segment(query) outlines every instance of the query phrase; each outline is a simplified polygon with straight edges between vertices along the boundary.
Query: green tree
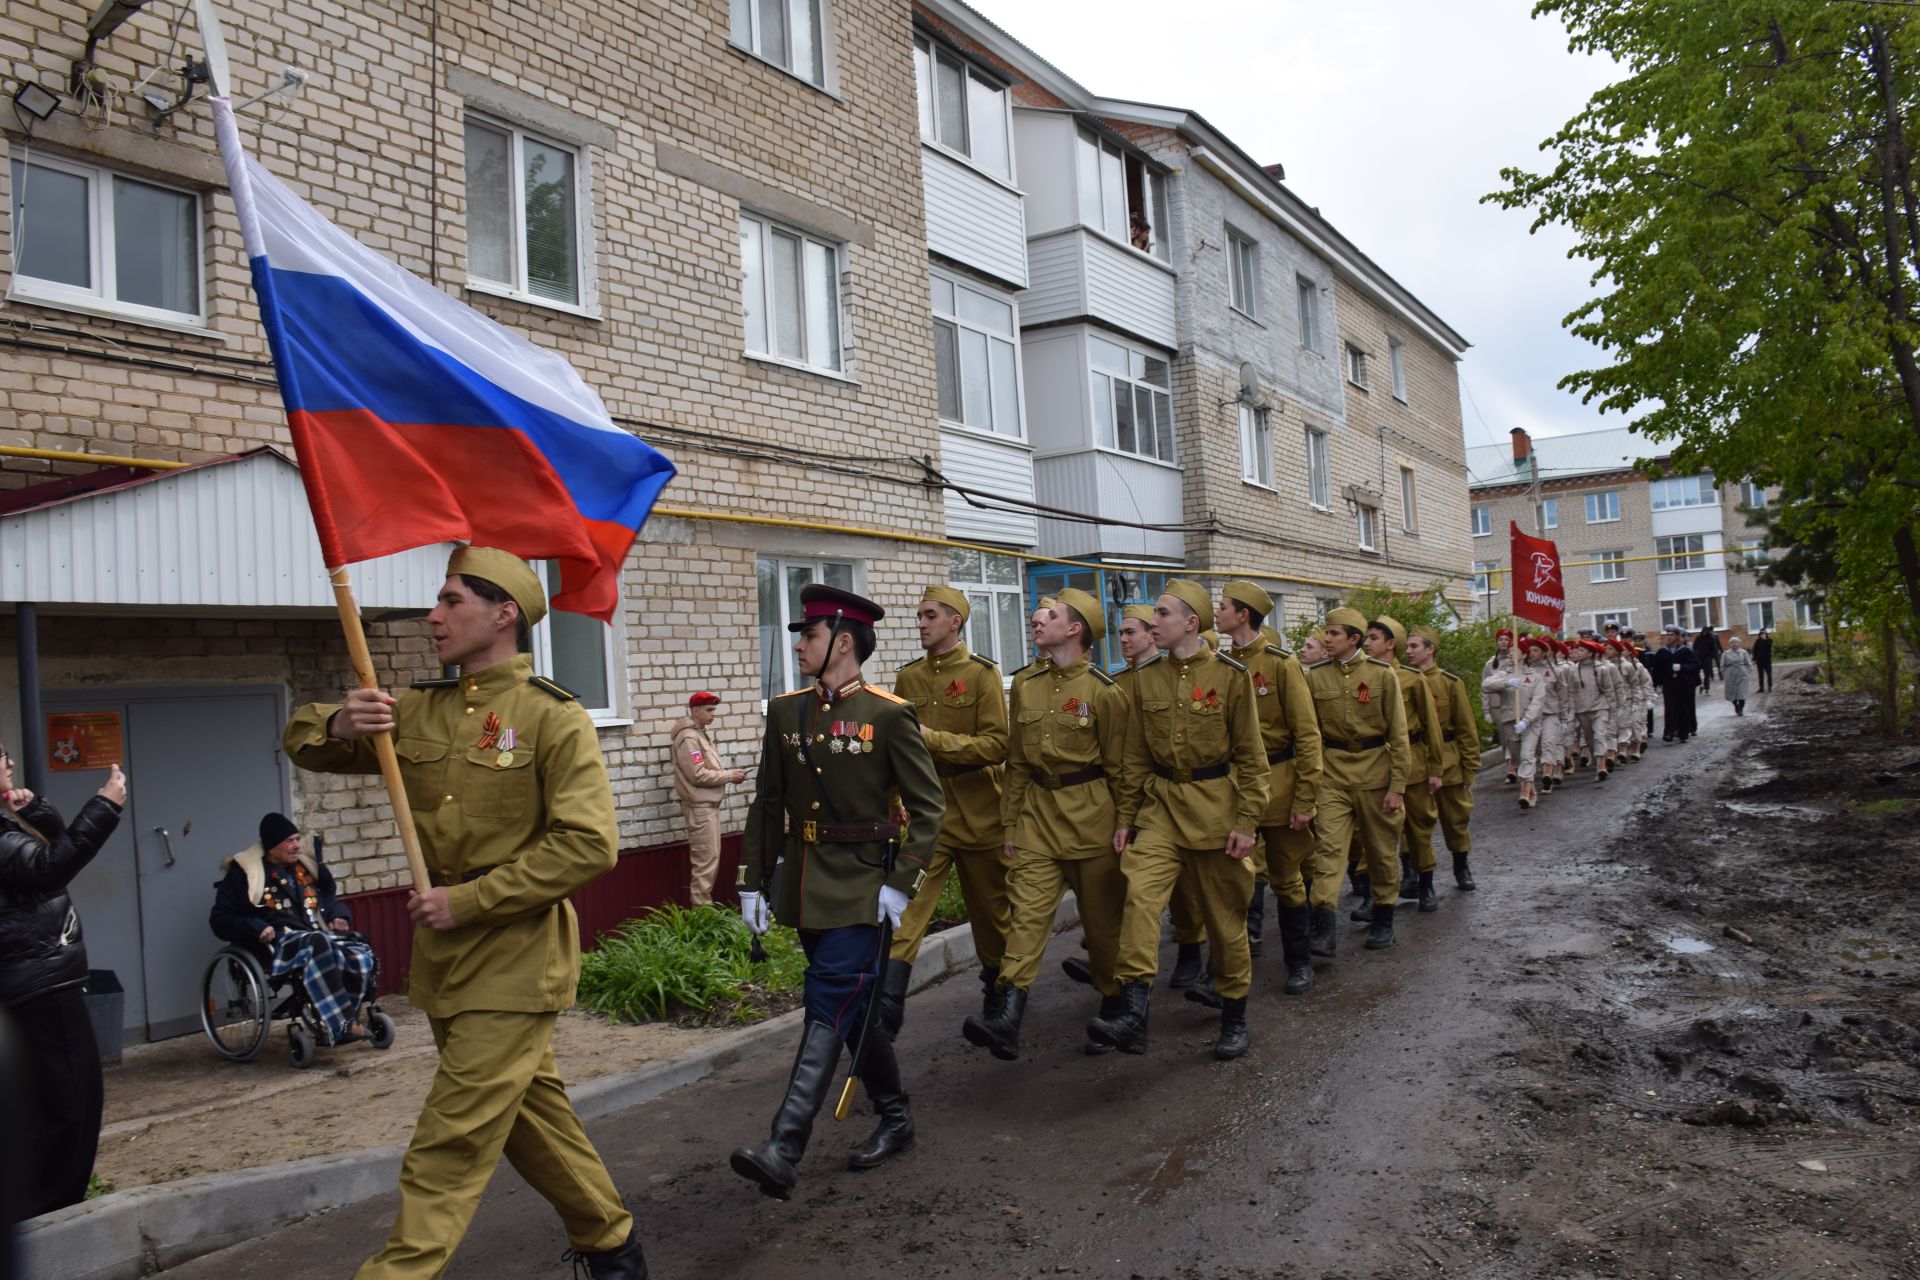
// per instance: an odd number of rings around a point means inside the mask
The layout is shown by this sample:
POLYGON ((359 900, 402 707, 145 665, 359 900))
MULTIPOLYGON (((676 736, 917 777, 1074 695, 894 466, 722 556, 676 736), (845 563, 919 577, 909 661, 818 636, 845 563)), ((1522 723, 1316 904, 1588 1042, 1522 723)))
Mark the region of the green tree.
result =
POLYGON ((1510 167, 1490 200, 1574 230, 1577 256, 1592 261, 1597 295, 1566 318, 1571 331, 1601 347, 1610 362, 1562 379, 1591 402, 1632 416, 1636 431, 1671 445, 1676 466, 1781 485, 1787 493, 1832 496, 1793 504, 1796 537, 1823 532, 1832 552, 1830 589, 1863 624, 1896 629, 1909 651, 1920 638, 1920 545, 1914 528, 1920 500, 1920 198, 1911 172, 1920 18, 1914 6, 1814 0, 1719 0, 1691 5, 1655 0, 1541 0, 1534 12, 1564 21, 1574 50, 1612 57, 1625 72, 1543 145, 1557 161, 1543 174, 1510 167))

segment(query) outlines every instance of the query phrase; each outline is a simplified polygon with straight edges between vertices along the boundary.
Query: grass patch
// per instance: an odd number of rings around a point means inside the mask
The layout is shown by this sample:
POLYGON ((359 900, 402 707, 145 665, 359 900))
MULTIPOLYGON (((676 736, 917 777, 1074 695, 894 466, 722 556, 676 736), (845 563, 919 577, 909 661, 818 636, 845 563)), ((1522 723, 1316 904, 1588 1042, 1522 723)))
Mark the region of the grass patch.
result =
POLYGON ((1847 803, 1859 813, 1876 815, 1890 815, 1902 813, 1917 802, 1911 798, 1885 798, 1867 801, 1851 800, 1847 803))
POLYGON ((768 958, 758 965, 751 960, 752 935, 732 910, 709 906, 689 909, 669 904, 600 937, 596 949, 583 955, 579 992, 580 1005, 614 1020, 630 1022, 667 1021, 690 1026, 735 1025, 756 1022, 797 1005, 806 960, 792 929, 773 927, 763 939, 768 958))
POLYGON ((929 935, 948 927, 967 922, 969 914, 961 891, 960 878, 956 871, 950 871, 946 878, 928 930, 929 935))
POLYGON ((85 1198, 89 1200, 109 1194, 116 1189, 114 1184, 96 1174, 90 1174, 85 1198))

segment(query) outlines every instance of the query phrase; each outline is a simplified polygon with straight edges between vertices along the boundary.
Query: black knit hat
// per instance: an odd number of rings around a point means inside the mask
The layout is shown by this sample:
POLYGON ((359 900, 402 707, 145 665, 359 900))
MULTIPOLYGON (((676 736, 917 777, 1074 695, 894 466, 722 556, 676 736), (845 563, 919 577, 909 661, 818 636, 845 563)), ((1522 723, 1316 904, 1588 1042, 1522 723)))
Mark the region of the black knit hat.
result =
POLYGON ((280 813, 272 812, 262 817, 259 827, 259 842, 263 850, 270 850, 292 836, 299 834, 299 830, 292 821, 280 813))

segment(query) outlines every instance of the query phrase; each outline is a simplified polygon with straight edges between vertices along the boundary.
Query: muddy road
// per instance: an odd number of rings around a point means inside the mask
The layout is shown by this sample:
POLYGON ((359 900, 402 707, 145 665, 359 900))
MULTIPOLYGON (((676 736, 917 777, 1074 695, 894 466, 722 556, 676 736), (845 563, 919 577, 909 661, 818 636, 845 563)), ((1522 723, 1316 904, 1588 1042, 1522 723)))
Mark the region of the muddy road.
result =
MULTIPOLYGON (((1156 989, 1149 1056, 1088 1058, 1079 1051, 1090 1000, 1050 963, 1030 1005, 1020 1062, 1000 1064, 958 1036, 978 987, 957 979, 913 998, 900 1048, 920 1134, 916 1150, 874 1174, 841 1167, 871 1120, 820 1121, 792 1203, 767 1201, 726 1168, 731 1147, 762 1138, 785 1081, 791 1045, 760 1053, 718 1077, 590 1126, 639 1220, 656 1277, 1028 1276, 1389 1278, 1410 1277, 1920 1277, 1920 942, 1914 917, 1920 746, 1875 747, 1861 706, 1791 681, 1735 719, 1726 703, 1702 700, 1702 735, 1595 784, 1588 774, 1526 813, 1493 773, 1481 784, 1475 824, 1477 893, 1444 892, 1438 914, 1401 913, 1397 948, 1368 954, 1342 912, 1341 954, 1306 998, 1283 997, 1276 933, 1256 965, 1252 1052, 1233 1064, 1210 1058, 1215 1014, 1156 989)), ((193 1263, 169 1274, 221 1278, 347 1276, 385 1233, 394 1203, 384 1197, 193 1263)), ((565 1242, 553 1212, 503 1165, 449 1277, 558 1276, 565 1242)))

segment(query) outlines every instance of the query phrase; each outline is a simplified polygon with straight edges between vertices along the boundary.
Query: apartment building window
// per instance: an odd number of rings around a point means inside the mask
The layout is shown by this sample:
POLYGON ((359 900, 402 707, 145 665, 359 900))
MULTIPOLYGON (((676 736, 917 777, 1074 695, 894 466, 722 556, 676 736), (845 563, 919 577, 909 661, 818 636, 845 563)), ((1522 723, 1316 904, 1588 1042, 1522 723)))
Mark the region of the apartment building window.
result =
POLYGON ((1234 309, 1250 317, 1258 317, 1258 285, 1259 265, 1258 246, 1254 241, 1230 227, 1226 230, 1227 248, 1227 261, 1231 304, 1234 309))
POLYGON ((1144 158, 1084 128, 1077 135, 1076 174, 1082 223, 1164 261, 1169 258, 1165 180, 1144 158))
POLYGON ((1750 571, 1765 569, 1770 563, 1770 550, 1762 539, 1744 539, 1739 542, 1741 567, 1750 571))
POLYGON ((1408 399, 1405 369, 1405 344, 1400 339, 1389 337, 1388 347, 1392 395, 1404 404, 1408 399))
POLYGON ((1740 498, 1740 505, 1754 509, 1762 509, 1767 506, 1766 487, 1750 479, 1742 481, 1739 488, 1740 498))
POLYGON ((1627 577, 1626 550, 1604 550, 1590 553, 1589 557, 1590 584, 1624 581, 1627 577))
POLYGON ((1355 507, 1357 526, 1357 544, 1360 549, 1368 551, 1377 551, 1378 539, 1378 512, 1376 508, 1358 503, 1355 507))
POLYGON ((1473 566, 1473 591, 1476 596, 1484 597, 1493 594, 1492 575, 1499 567, 1496 561, 1476 561, 1473 566))
POLYGON ((804 683, 794 656, 788 624, 802 615, 799 596, 802 587, 815 582, 856 591, 856 564, 849 561, 761 556, 756 558, 761 688, 762 698, 772 698, 801 687, 804 683))
POLYGON ((1296 294, 1301 346, 1310 350, 1318 350, 1318 288, 1314 281, 1304 276, 1298 276, 1296 286, 1296 294))
POLYGON ((1175 460, 1168 361, 1102 338, 1089 336, 1095 441, 1105 447, 1170 463, 1175 460))
POLYGON ((1664 600, 1660 601, 1661 627, 1676 626, 1686 631, 1697 631, 1708 626, 1723 627, 1723 600, 1719 597, 1664 600))
POLYGON ((1649 482, 1650 505, 1654 511, 1715 505, 1718 503, 1718 495, 1712 475, 1702 474, 1693 476, 1667 477, 1649 482))
POLYGON ((731 0, 731 39, 736 46, 820 88, 825 86, 824 21, 826 0, 731 0))
POLYGON ((1794 602, 1794 613, 1796 625, 1803 629, 1821 629, 1823 625, 1820 609, 1816 602, 1797 598, 1794 602))
POLYGON ((10 162, 14 268, 12 295, 21 300, 108 310, 134 318, 196 324, 204 322, 200 198, 192 192, 127 177, 102 168, 50 157, 15 154, 10 162))
POLYGON ((1306 466, 1309 500, 1312 506, 1324 510, 1331 510, 1331 492, 1328 437, 1324 430, 1310 427, 1306 429, 1306 466))
POLYGON ((469 116, 465 124, 466 182, 469 277, 472 282, 520 297, 572 306, 583 306, 582 209, 587 207, 581 193, 582 157, 578 149, 510 125, 469 116))
POLYGON ((1632 610, 1596 612, 1589 614, 1591 620, 1590 624, 1595 631, 1603 632, 1607 626, 1612 625, 1625 629, 1630 628, 1632 610))
POLYGON ((1271 488, 1273 484, 1273 452, 1270 419, 1266 410, 1243 404, 1238 409, 1243 481, 1271 488))
POLYGON ((1557 513, 1557 498, 1543 498, 1539 504, 1539 526, 1543 531, 1556 529, 1558 524, 1557 513))
POLYGON ((743 304, 748 352, 819 369, 838 370, 842 367, 839 246, 748 213, 741 216, 743 304))
POLYGON ((1670 572, 1705 568, 1705 539, 1702 534, 1655 537, 1656 569, 1660 572, 1670 572))
MULTIPOLYGON (((620 664, 621 647, 617 642, 617 628, 584 615, 554 610, 530 630, 535 671, 568 688, 596 721, 626 720, 626 699, 620 664)), ((540 568, 550 598, 562 588, 559 562, 545 561, 540 568)))
POLYGON ((939 411, 941 419, 1016 438, 1023 437, 1015 307, 1007 298, 936 270, 931 279, 939 411))
POLYGON ((1614 522, 1621 519, 1620 495, 1619 491, 1605 491, 1585 494, 1586 522, 1590 524, 1614 522))
POLYGON ((1490 508, 1483 505, 1476 505, 1471 508, 1471 532, 1474 537, 1490 536, 1492 532, 1492 525, 1490 508))
POLYGON ((1750 633, 1766 629, 1772 629, 1775 625, 1774 601, 1771 597, 1761 599, 1750 599, 1745 602, 1747 617, 1747 628, 1750 633))
POLYGON ((1348 343, 1345 347, 1345 370, 1347 381, 1359 388, 1367 389, 1367 357, 1365 352, 1354 344, 1348 343))
POLYGON ((1011 179, 1007 88, 967 63, 958 54, 923 37, 915 38, 915 61, 922 138, 969 159, 977 166, 1002 179, 1011 179))
POLYGON ((1411 534, 1417 532, 1417 487, 1415 473, 1413 467, 1401 466, 1400 471, 1401 491, 1403 518, 1403 531, 1411 534))
POLYGON ((964 638, 972 651, 996 661, 1005 677, 1024 664, 1026 655, 1027 613, 1023 604, 1018 558, 1011 556, 985 553, 975 550, 949 549, 949 583, 967 597, 970 611, 964 638))

